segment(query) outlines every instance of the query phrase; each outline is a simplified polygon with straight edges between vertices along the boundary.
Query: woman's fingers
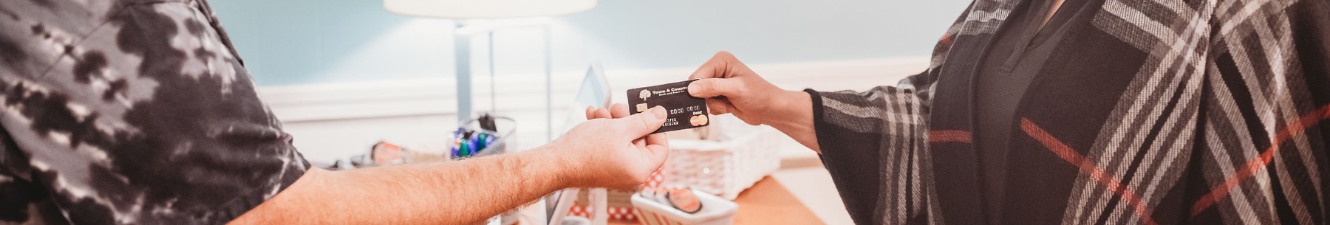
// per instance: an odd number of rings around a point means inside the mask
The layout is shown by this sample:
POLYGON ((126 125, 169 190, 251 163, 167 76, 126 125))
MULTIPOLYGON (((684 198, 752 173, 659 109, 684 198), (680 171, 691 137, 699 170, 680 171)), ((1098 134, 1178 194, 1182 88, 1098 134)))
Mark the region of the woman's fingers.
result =
POLYGON ((731 66, 738 63, 738 61, 730 52, 725 51, 718 52, 711 58, 701 66, 694 73, 690 75, 689 79, 721 78, 725 78, 732 77, 732 74, 728 74, 731 66))
POLYGON ((585 111, 585 116, 587 120, 590 120, 596 118, 595 115, 595 113, 596 107, 590 106, 588 106, 585 111))
POLYGON ((725 98, 707 98, 706 101, 709 113, 713 115, 720 115, 730 113, 734 111, 731 103, 725 98))

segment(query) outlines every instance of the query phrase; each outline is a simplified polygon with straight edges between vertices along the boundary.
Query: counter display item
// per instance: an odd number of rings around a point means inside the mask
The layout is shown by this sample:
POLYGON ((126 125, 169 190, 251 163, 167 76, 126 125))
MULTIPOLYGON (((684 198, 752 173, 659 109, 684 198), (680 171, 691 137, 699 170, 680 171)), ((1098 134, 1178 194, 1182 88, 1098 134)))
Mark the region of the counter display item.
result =
POLYGON ((506 140, 509 140, 515 129, 515 123, 512 118, 493 116, 489 114, 483 114, 476 119, 464 121, 460 127, 453 134, 453 144, 449 150, 450 158, 456 160, 461 159, 506 153, 506 140))
POLYGON ((681 212, 692 214, 699 212, 703 206, 691 188, 660 188, 655 190, 644 189, 638 193, 641 197, 655 201, 661 204, 668 205, 681 212))
POLYGON ((691 189, 683 188, 679 189, 672 189, 665 193, 665 197, 668 203, 675 208, 683 212, 691 214, 696 213, 701 210, 703 206, 695 194, 694 195, 691 189))
POLYGON ((471 156, 480 154, 483 151, 496 140, 495 136, 490 133, 482 131, 474 131, 461 128, 453 132, 454 138, 454 145, 451 147, 450 152, 454 159, 466 158, 471 156))
POLYGON ((381 141, 372 146, 370 157, 375 164, 401 164, 405 163, 404 152, 403 148, 397 145, 389 143, 385 141, 381 141))
POLYGON ((777 130, 768 126, 751 126, 730 115, 712 116, 712 125, 704 128, 671 132, 669 143, 671 151, 667 164, 670 168, 667 172, 665 186, 685 187, 733 200, 744 190, 750 187, 759 180, 780 168, 781 159, 778 154, 773 154, 773 150, 781 149, 789 145, 798 143, 784 135, 777 130), (695 134, 685 135, 706 129, 709 130, 705 136, 695 134), (715 136, 718 140, 695 140, 706 136, 715 136), (683 136, 692 136, 694 139, 678 139, 683 136))
MULTIPOLYGON (((653 199, 640 194, 632 196, 632 202, 639 221, 645 225, 722 225, 733 224, 738 207, 736 203, 716 196, 687 189, 682 189, 693 194, 697 203, 697 211, 690 213, 680 210, 669 203, 664 203, 657 199, 653 199)), ((670 196, 686 196, 681 194, 673 194, 670 196)), ((679 202, 683 205, 689 205, 685 202, 679 202)))
POLYGON ((330 164, 317 164, 310 162, 316 166, 329 170, 346 170, 389 165, 406 164, 410 159, 410 151, 395 144, 384 141, 380 141, 372 145, 368 153, 353 155, 342 159, 338 159, 330 164))

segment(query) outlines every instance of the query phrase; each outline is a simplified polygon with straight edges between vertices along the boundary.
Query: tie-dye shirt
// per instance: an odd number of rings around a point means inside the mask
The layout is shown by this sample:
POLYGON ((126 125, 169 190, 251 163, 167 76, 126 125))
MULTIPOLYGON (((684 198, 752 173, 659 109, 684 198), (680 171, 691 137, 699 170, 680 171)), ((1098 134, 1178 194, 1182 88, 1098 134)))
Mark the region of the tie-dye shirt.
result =
POLYGON ((299 178, 309 167, 275 117, 258 98, 252 80, 205 1, 198 0, 2 0, 0 8, 0 127, 0 223, 39 224, 213 224, 230 221, 280 192, 299 178))

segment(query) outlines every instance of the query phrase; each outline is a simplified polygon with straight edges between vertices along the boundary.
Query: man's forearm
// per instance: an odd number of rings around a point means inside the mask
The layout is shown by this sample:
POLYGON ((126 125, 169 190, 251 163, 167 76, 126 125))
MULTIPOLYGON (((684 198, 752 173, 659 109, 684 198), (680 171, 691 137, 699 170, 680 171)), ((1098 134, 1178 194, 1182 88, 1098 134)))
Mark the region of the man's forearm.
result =
POLYGON ((777 101, 779 105, 774 107, 779 112, 772 112, 775 116, 773 120, 767 124, 773 127, 802 144, 820 154, 821 154, 820 148, 818 144, 814 124, 813 111, 813 107, 822 107, 812 105, 811 95, 802 91, 786 91, 781 94, 787 95, 781 98, 784 101, 777 101))
POLYGON ((383 167, 346 171, 328 171, 313 169, 281 193, 234 221, 240 223, 286 224, 290 222, 323 224, 334 223, 365 224, 370 223, 406 223, 457 224, 478 221, 531 202, 546 194, 570 185, 562 175, 566 169, 557 161, 558 157, 540 148, 525 152, 444 163, 383 167))

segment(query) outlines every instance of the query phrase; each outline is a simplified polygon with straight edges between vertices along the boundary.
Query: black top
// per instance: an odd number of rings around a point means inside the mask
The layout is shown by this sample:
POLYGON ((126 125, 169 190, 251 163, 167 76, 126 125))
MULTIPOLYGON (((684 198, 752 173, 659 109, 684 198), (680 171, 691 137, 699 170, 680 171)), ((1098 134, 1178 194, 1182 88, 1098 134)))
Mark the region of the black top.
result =
MULTIPOLYGON (((1062 28, 1070 16, 1066 13, 1056 13, 1041 30, 1041 25, 1054 1, 1027 1, 1016 7, 1012 15, 996 34, 995 38, 978 71, 975 100, 976 114, 976 128, 975 143, 979 153, 985 210, 989 221, 1001 221, 1006 165, 1009 148, 1009 139, 1018 128, 1014 115, 1020 101, 1036 74, 1040 72, 1057 43, 1066 35, 1062 28)), ((1060 9, 1073 9, 1079 7, 1071 4, 1084 1, 1067 0, 1060 9)))

